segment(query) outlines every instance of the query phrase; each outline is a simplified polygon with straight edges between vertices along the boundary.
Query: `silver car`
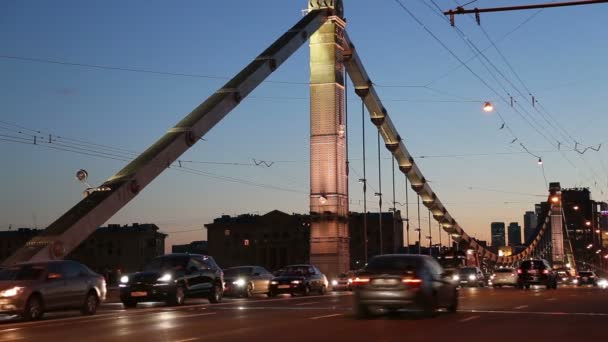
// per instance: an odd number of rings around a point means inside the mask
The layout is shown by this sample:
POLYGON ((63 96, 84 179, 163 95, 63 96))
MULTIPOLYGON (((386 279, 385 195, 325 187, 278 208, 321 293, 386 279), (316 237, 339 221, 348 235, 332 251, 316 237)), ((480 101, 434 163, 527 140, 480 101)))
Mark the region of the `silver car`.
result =
POLYGON ((501 287, 505 285, 512 286, 517 286, 518 277, 517 272, 514 268, 500 268, 495 271, 492 277, 491 282, 493 287, 501 287))
POLYGON ((19 315, 28 320, 36 320, 41 318, 46 311, 78 309, 84 314, 89 315, 95 314, 98 305, 106 299, 106 281, 101 275, 95 273, 82 264, 72 261, 49 261, 41 262, 20 264, 0 270, 0 314, 19 315))

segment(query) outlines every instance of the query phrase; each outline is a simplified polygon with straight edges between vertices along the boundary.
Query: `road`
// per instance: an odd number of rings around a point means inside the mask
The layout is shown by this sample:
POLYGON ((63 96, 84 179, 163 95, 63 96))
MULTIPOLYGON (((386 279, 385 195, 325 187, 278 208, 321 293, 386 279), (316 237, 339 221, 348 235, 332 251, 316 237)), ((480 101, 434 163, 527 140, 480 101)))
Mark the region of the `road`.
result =
POLYGON ((557 290, 534 289, 530 290, 477 288, 460 290, 460 310, 454 314, 443 312, 436 317, 426 318, 397 315, 376 317, 359 321, 352 316, 352 297, 350 293, 334 293, 323 296, 235 299, 225 298, 221 304, 209 304, 203 300, 191 299, 183 307, 166 307, 160 304, 142 305, 135 309, 124 310, 120 303, 105 303, 96 316, 81 317, 75 312, 48 314, 44 320, 37 322, 25 322, 5 321, 0 324, 0 342, 11 341, 169 341, 176 342, 199 341, 243 341, 247 340, 284 341, 395 341, 399 340, 418 341, 438 341, 443 338, 452 341, 604 341, 608 335, 608 291, 591 288, 561 288, 557 290))

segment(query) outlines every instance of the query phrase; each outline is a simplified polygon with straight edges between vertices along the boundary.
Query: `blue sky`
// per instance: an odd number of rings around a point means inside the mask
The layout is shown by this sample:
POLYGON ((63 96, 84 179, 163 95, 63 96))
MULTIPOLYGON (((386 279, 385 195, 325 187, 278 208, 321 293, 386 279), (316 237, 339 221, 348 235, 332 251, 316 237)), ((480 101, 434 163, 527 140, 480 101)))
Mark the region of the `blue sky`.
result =
MULTIPOLYGON (((589 186, 595 200, 606 200, 608 176, 605 104, 608 44, 604 20, 608 14, 608 5, 482 14, 479 28, 470 17, 456 17, 457 27, 507 79, 490 67, 491 73, 475 58, 466 65, 499 94, 491 91, 393 0, 346 0, 347 29, 399 132, 438 196, 467 232, 488 240, 490 221, 522 222, 523 213, 546 195, 546 181, 535 157, 522 152, 520 142, 535 155, 541 156, 547 181, 559 181, 566 187, 589 186), (499 129, 503 122, 497 113, 485 114, 480 110, 483 101, 493 101, 509 129, 499 129), (599 151, 588 150, 583 156, 572 150, 575 139, 583 147, 604 143, 599 151), (501 101, 511 94, 515 98, 517 112, 501 101), (537 98, 539 111, 531 106, 528 90, 537 98), (487 33, 499 50, 493 48, 487 33)), ((83 186, 74 179, 76 169, 88 169, 91 183, 101 184, 127 162, 48 148, 77 147, 100 153, 102 146, 82 145, 82 141, 111 146, 122 150, 102 150, 121 160, 143 150, 222 85, 299 19, 307 1, 139 1, 26 1, 8 0, 0 2, 0 135, 30 138, 20 126, 54 136, 53 143, 33 145, 0 140, 2 195, 0 199, 0 228, 48 225, 81 199, 83 186), (196 75, 200 77, 174 76, 37 62, 22 58, 196 75)), ((205 238, 202 226, 221 214, 264 213, 275 208, 290 213, 308 212, 309 157, 308 48, 306 44, 219 124, 180 159, 207 163, 184 163, 203 172, 253 182, 259 187, 169 169, 107 223, 155 222, 171 235, 167 245, 205 238), (274 162, 271 167, 254 166, 253 159, 274 162)), ((460 35, 436 12, 432 1, 400 1, 448 48, 463 61, 474 55, 460 35)), ((362 171, 360 103, 352 91, 348 94, 351 171, 351 211, 362 211, 360 186, 356 181, 362 171)), ((375 128, 366 120, 369 185, 378 190, 375 128)), ((389 153, 381 149, 384 203, 392 201, 389 153)), ((404 203, 404 177, 397 172, 397 201, 404 203)), ((451 0, 434 1, 445 11, 456 6, 451 0)), ((486 0, 474 4, 480 8, 496 5, 486 0)), ((370 195, 368 209, 378 209, 370 195)), ((531 3, 510 0, 504 5, 531 3)), ((423 209, 423 228, 429 226, 423 209)))

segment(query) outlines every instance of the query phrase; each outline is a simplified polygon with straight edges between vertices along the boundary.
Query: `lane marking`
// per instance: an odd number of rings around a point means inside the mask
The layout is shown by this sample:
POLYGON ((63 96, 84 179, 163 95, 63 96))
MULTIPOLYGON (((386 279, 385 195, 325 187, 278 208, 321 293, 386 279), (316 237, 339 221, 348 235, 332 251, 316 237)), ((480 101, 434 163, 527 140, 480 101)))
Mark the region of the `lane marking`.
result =
POLYGON ((173 341, 171 342, 185 342, 189 341, 200 340, 200 338, 186 338, 188 339, 184 339, 173 341))
POLYGON ((480 318, 480 316, 471 316, 460 320, 460 322, 465 322, 473 320, 480 318))
POLYGON ((327 315, 311 317, 308 319, 315 320, 325 318, 340 316, 344 315, 342 314, 330 314, 332 315, 327 315))
POLYGON ((528 307, 528 305, 522 305, 520 306, 515 307, 512 309, 518 310, 523 309, 528 307))
POLYGON ((558 299, 554 297, 546 299, 546 301, 555 301, 558 299))
POLYGON ((508 310, 503 311, 483 310, 460 310, 457 312, 468 313, 485 313, 508 314, 512 314, 523 315, 527 314, 532 315, 538 315, 561 316, 591 316, 608 317, 608 313, 594 313, 572 312, 540 312, 518 311, 506 311, 508 310))
POLYGON ((209 312, 205 313, 196 314, 186 315, 181 315, 176 318, 185 318, 190 317, 201 316, 214 315, 218 313, 216 312, 209 312))
POLYGON ((295 306, 300 306, 309 305, 321 303, 322 302, 317 301, 315 302, 310 302, 295 304, 295 306))
POLYGON ((6 332, 17 331, 17 330, 21 330, 21 328, 9 328, 11 329, 6 329, 0 330, 0 333, 6 332))

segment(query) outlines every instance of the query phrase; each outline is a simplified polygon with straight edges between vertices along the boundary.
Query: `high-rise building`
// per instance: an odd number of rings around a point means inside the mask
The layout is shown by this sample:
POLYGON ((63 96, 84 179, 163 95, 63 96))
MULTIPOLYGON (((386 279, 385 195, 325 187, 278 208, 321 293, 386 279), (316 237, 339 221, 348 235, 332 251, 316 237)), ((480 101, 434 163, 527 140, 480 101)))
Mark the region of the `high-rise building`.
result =
POLYGON ((530 211, 526 211, 523 217, 524 227, 524 244, 528 244, 534 236, 537 230, 537 216, 536 212, 530 211))
POLYGON ((516 222, 511 222, 508 227, 508 245, 511 246, 516 246, 521 245, 522 241, 521 240, 521 226, 516 222))
POLYGON ((491 245, 494 246, 504 246, 506 245, 505 236, 505 223, 503 222, 492 222, 491 225, 491 245))

